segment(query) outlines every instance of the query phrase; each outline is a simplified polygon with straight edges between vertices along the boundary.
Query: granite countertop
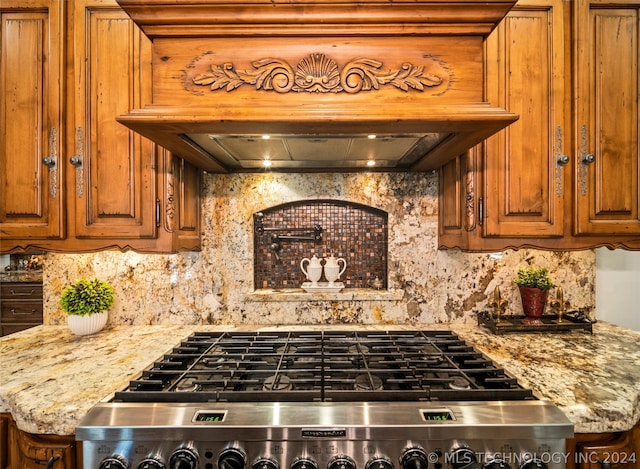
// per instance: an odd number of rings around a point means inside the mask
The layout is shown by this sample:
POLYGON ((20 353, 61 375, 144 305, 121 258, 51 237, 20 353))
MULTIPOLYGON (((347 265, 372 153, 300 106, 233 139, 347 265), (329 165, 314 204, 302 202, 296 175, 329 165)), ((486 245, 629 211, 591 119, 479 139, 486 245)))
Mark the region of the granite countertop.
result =
MULTIPOLYGON (((11 412, 20 429, 31 433, 71 435, 80 420, 93 405, 126 386, 129 380, 188 335, 197 330, 273 330, 354 329, 353 325, 339 326, 241 326, 120 326, 108 328, 95 335, 81 337, 73 336, 66 326, 38 326, 0 339, 0 412, 11 412)), ((640 418, 640 333, 601 322, 594 325, 594 333, 495 335, 474 325, 420 325, 419 329, 451 329, 488 356, 526 387, 531 388, 537 397, 550 400, 560 407, 574 424, 576 433, 622 431, 632 428, 640 418)), ((360 326, 367 329, 413 329, 417 327, 385 326, 360 326)))
POLYGON ((17 282, 43 282, 43 270, 11 270, 9 271, 0 271, 0 283, 17 282))

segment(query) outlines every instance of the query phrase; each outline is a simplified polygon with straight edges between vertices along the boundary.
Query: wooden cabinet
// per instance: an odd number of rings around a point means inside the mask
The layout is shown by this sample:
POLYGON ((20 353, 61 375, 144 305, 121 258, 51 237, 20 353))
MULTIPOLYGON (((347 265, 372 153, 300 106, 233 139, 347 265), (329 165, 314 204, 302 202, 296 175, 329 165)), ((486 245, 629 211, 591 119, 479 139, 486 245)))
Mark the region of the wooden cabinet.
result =
MULTIPOLYGON (((66 101, 58 105, 57 112, 65 116, 66 132, 58 134, 58 175, 63 208, 61 239, 36 237, 18 227, 10 234, 5 230, 6 218, 1 216, 2 252, 34 248, 51 251, 81 252, 112 248, 145 252, 173 252, 183 249, 200 249, 199 216, 201 171, 126 128, 114 118, 151 101, 151 51, 150 42, 113 0, 81 0, 65 3, 66 41, 61 34, 55 39, 66 44, 66 101)), ((13 193, 13 179, 8 179, 0 190, 8 195, 13 193)), ((43 191, 42 184, 27 188, 31 192, 43 191)))
POLYGON ((578 236, 601 235, 640 234, 639 146, 640 122, 638 104, 638 93, 640 85, 639 59, 640 55, 638 40, 640 36, 640 5, 638 1, 604 0, 582 0, 575 3, 575 68, 574 75, 576 99, 575 129, 574 170, 577 187, 575 191, 574 234, 578 236))
POLYGON ((486 90, 488 101, 520 114, 520 120, 443 168, 440 174, 440 247, 477 251, 488 251, 525 247, 567 250, 601 246, 640 249, 640 227, 637 223, 640 193, 638 183, 638 47, 638 6, 623 8, 620 33, 615 37, 612 23, 591 39, 598 11, 615 12, 610 7, 593 10, 587 1, 568 2, 561 0, 523 0, 511 11, 486 42, 486 90), (615 49, 617 55, 598 62, 595 54, 606 55, 609 47, 615 49), (624 62, 602 72, 608 61, 619 61, 624 62), (590 150, 595 145, 590 135, 601 135, 597 149, 590 150), (615 114, 620 114, 621 127, 616 124, 615 114))
POLYGON ((47 239, 59 239, 65 236, 63 220, 64 196, 62 161, 65 129, 63 112, 64 90, 64 3, 60 0, 3 0, 0 6, 0 231, 3 251, 6 239, 16 240, 20 238, 47 239))
POLYGON ((568 462, 567 469, 583 469, 624 468, 640 468, 640 426, 636 425, 633 429, 623 432, 596 434, 577 434, 574 439, 568 441, 568 450, 572 456, 568 462))
POLYGON ((43 299, 42 282, 5 282, 0 284, 0 336, 6 335, 38 325, 43 323, 43 299))
POLYGON ((18 429, 10 414, 0 414, 0 456, 0 469, 20 468, 25 469, 41 469, 45 467, 49 469, 74 469, 81 466, 78 462, 77 446, 74 436, 42 435, 35 435, 24 432, 18 429))
POLYGON ((126 113, 133 108, 138 108, 151 100, 150 63, 150 42, 113 1, 88 0, 70 2, 70 53, 74 60, 70 106, 70 134, 67 139, 75 144, 68 151, 73 152, 73 167, 69 179, 75 211, 74 228, 76 238, 106 238, 129 239, 155 237, 156 189, 154 182, 155 145, 116 122, 115 116, 126 113))
POLYGON ((568 143, 564 137, 569 128, 568 91, 565 81, 568 69, 565 51, 564 1, 528 1, 506 17, 486 42, 486 61, 489 66, 487 77, 487 97, 489 101, 507 109, 515 110, 520 116, 518 121, 493 138, 488 139, 484 148, 486 174, 485 181, 486 188, 484 230, 485 236, 526 237, 557 237, 563 235, 563 196, 566 189, 563 165, 556 162, 556 153, 567 154, 568 143), (557 166, 558 171, 548 171, 557 166))
POLYGON ((11 415, 7 413, 0 413, 0 469, 8 468, 8 426, 11 419, 11 415))

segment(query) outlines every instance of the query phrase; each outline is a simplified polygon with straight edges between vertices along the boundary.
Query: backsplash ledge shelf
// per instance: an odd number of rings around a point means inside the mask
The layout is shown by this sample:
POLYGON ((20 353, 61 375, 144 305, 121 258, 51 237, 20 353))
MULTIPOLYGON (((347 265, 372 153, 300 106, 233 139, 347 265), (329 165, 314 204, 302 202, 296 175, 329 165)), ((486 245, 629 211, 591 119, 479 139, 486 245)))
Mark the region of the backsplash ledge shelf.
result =
POLYGON ((319 293, 315 292, 311 293, 305 292, 301 289, 294 288, 281 290, 267 289, 259 289, 245 295, 245 301, 250 302, 298 302, 321 301, 399 301, 403 299, 404 295, 404 290, 398 289, 376 290, 377 289, 358 288, 346 289, 340 292, 326 293, 319 293))

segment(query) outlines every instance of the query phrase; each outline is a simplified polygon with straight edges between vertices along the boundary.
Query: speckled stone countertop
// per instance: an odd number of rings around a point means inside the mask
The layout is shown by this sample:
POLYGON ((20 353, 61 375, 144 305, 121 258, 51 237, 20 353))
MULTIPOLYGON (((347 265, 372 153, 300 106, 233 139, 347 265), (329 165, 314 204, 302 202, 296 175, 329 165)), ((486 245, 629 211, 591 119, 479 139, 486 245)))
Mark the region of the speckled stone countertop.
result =
MULTIPOLYGON (((0 338, 0 412, 11 412, 20 429, 31 433, 72 435, 79 421, 93 405, 126 386, 127 382, 182 339, 197 330, 273 330, 354 329, 354 325, 336 326, 274 326, 264 327, 195 326, 119 326, 106 329, 96 335, 81 337, 73 336, 66 326, 40 326, 0 338)), ((472 325, 420 325, 419 329, 451 329, 503 367, 524 386, 532 389, 537 397, 550 400, 559 406, 574 424, 576 433, 630 430, 640 418, 640 334, 605 323, 596 323, 593 335, 582 333, 556 334, 518 334, 498 336, 472 325)), ((366 329, 416 329, 416 327, 382 326, 366 326, 366 329)))
POLYGON ((25 270, 21 271, 15 270, 10 271, 0 271, 0 283, 17 282, 43 282, 43 270, 25 270))

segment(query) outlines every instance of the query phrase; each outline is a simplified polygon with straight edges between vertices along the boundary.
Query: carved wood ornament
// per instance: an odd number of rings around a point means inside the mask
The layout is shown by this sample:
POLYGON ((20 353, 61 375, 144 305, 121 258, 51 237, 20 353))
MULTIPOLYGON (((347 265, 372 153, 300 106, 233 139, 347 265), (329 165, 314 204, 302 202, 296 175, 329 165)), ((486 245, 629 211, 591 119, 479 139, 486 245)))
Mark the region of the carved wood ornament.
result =
POLYGON ((339 93, 343 92, 352 94, 364 91, 377 90, 386 85, 390 85, 404 91, 422 91, 442 86, 449 81, 444 65, 433 59, 433 64, 441 70, 441 74, 425 72, 425 65, 416 65, 404 62, 397 70, 382 70, 383 62, 369 58, 357 58, 346 63, 342 68, 332 59, 321 53, 313 53, 299 61, 295 67, 284 60, 275 58, 263 58, 252 62, 253 70, 237 70, 234 64, 227 62, 220 65, 211 65, 209 71, 197 75, 193 80, 194 84, 209 87, 211 91, 223 90, 230 92, 244 85, 253 85, 258 90, 273 91, 278 93, 299 92, 330 93, 339 93))

